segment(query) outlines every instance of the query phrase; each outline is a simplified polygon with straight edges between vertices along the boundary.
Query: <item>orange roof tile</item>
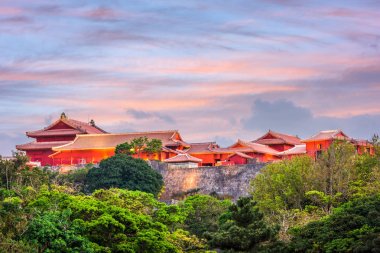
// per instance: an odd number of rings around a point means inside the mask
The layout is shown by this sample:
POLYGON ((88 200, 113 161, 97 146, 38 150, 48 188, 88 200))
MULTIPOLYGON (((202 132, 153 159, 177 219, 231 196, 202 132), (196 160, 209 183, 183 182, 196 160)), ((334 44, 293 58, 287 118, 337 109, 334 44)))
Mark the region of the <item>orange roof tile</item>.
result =
POLYGON ((251 142, 267 145, 274 144, 284 144, 297 145, 301 144, 301 139, 295 136, 279 133, 269 130, 266 134, 259 138, 251 142), (272 136, 276 138, 265 138, 269 136, 272 136))
POLYGON ((188 162, 201 163, 202 161, 203 160, 192 156, 188 154, 178 154, 177 156, 164 160, 164 162, 169 163, 181 163, 188 162))
POLYGON ((62 141, 46 142, 39 142, 33 141, 35 142, 25 143, 27 144, 16 145, 16 149, 24 151, 29 150, 49 149, 53 148, 54 147, 61 146, 66 144, 70 142, 66 141, 62 141))
POLYGON ((304 142, 309 142, 327 140, 341 139, 344 140, 350 140, 350 138, 340 130, 328 130, 324 131, 321 131, 308 139, 301 141, 304 142), (342 135, 344 136, 341 136, 342 135))
POLYGON ((236 152, 227 157, 229 158, 234 156, 237 155, 244 158, 250 159, 254 159, 254 158, 244 153, 240 152, 236 152))
POLYGON ((43 129, 35 131, 30 131, 26 133, 28 137, 50 136, 63 136, 67 135, 86 134, 98 134, 107 133, 107 132, 95 125, 71 119, 65 118, 61 118, 59 119, 43 129), (68 126, 72 128, 73 129, 51 129, 55 126, 61 122, 68 126))
POLYGON ((213 149, 218 148, 219 148, 219 145, 216 144, 216 142, 205 142, 203 143, 189 143, 190 147, 189 149, 185 150, 186 153, 193 154, 198 154, 213 153, 213 149))
POLYGON ((160 139, 164 147, 173 146, 180 146, 183 142, 181 138, 176 139, 175 136, 179 135, 178 131, 174 130, 168 131, 162 131, 142 132, 138 132, 115 134, 91 134, 79 135, 72 141, 65 145, 53 148, 54 151, 73 150, 100 149, 104 149, 115 148, 119 144, 132 141, 134 139, 141 137, 146 137, 149 139, 160 139))
POLYGON ((301 145, 296 145, 292 148, 278 153, 279 156, 294 155, 299 155, 306 154, 306 145, 304 144, 299 144, 301 145))
POLYGON ((266 145, 256 143, 248 142, 243 141, 239 139, 236 143, 231 146, 227 148, 218 148, 213 150, 214 153, 230 153, 241 152, 245 153, 250 152, 275 155, 279 152, 275 150, 266 145))

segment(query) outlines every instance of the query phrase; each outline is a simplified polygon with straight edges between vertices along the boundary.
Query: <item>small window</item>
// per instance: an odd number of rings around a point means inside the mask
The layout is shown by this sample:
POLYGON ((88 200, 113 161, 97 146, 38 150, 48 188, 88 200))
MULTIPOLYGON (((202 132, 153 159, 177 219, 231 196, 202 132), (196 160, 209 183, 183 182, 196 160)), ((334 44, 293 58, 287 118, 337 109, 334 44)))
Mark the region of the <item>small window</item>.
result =
POLYGON ((317 149, 321 150, 323 146, 321 145, 323 144, 317 144, 317 149))

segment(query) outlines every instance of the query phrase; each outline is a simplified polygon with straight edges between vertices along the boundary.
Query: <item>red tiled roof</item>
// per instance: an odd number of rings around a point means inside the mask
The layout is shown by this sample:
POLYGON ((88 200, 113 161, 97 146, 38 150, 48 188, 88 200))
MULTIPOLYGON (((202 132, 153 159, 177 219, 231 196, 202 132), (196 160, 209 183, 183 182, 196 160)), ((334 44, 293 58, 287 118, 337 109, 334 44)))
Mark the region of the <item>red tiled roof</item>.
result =
POLYGON ((330 140, 339 139, 346 140, 350 140, 350 138, 340 130, 327 130, 325 131, 321 131, 308 139, 301 141, 304 142, 310 142, 315 141, 330 140), (343 135, 343 137, 339 136, 342 135, 343 135))
POLYGON ((301 139, 295 136, 279 133, 269 130, 266 134, 252 142, 266 145, 273 144, 284 144, 297 145, 301 144, 301 139), (270 135, 276 138, 264 138, 270 135))
POLYGON ((254 159, 254 158, 246 154, 240 152, 236 152, 227 157, 229 158, 234 156, 237 155, 244 158, 250 159, 254 159))
POLYGON ((27 132, 27 136, 32 137, 53 136, 64 136, 82 134, 84 132, 76 129, 54 129, 52 130, 40 130, 31 132, 27 132))
POLYGON ((25 143, 27 144, 16 145, 16 149, 25 151, 28 150, 33 150, 46 149, 50 149, 54 147, 61 146, 66 144, 70 142, 66 141, 62 141, 48 142, 39 142, 33 141, 35 142, 25 143))
POLYGON ((214 146, 215 147, 219 148, 219 146, 215 143, 217 142, 205 142, 203 143, 189 143, 190 147, 190 148, 185 151, 186 153, 193 154, 198 154, 213 153, 214 146))
POLYGON ((146 137, 149 139, 160 139, 164 147, 171 146, 180 146, 183 142, 181 138, 175 139, 175 135, 179 135, 178 131, 174 130, 164 131, 140 132, 127 133, 115 134, 91 134, 79 135, 72 141, 65 145, 59 147, 55 147, 53 150, 57 151, 68 150, 75 150, 98 149, 104 149, 115 148, 119 144, 132 141, 134 139, 141 137, 146 137))
POLYGON ((351 139, 351 142, 355 145, 363 146, 367 146, 372 147, 373 145, 372 143, 367 140, 359 139, 351 139))
POLYGON ((202 161, 203 160, 192 156, 188 154, 178 154, 177 156, 164 160, 164 162, 169 163, 181 163, 188 162, 201 163, 202 161))
POLYGON ((244 152, 242 153, 250 152, 275 155, 279 152, 267 146, 262 144, 261 144, 249 142, 246 142, 239 139, 235 144, 227 148, 222 148, 214 149, 213 152, 216 153, 227 153, 244 152))
POLYGON ((292 148, 278 153, 278 155, 282 156, 291 155, 297 155, 306 154, 306 145, 304 144, 300 144, 302 145, 296 145, 292 148))
POLYGON ((26 133, 28 137, 50 136, 64 136, 68 135, 85 134, 97 134, 108 133, 95 125, 91 125, 90 123, 87 123, 71 119, 65 118, 61 118, 56 121, 47 127, 43 129, 35 131, 31 131, 26 133), (72 128, 73 129, 50 129, 52 128, 60 122, 61 122, 72 128))
POLYGON ((162 147, 162 151, 170 153, 174 153, 177 154, 181 153, 181 150, 174 150, 170 148, 168 148, 164 146, 162 147))

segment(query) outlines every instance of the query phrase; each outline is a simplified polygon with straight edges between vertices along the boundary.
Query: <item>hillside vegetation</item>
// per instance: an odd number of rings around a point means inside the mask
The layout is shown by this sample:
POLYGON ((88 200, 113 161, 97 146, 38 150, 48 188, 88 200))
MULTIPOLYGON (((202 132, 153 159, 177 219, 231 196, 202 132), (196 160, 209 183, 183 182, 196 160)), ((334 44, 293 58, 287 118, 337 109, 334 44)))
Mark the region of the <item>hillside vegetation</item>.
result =
POLYGON ((13 161, 0 160, 0 252, 279 252, 380 252, 380 162, 377 156, 357 155, 349 144, 335 143, 315 161, 306 156, 267 165, 252 182, 252 197, 239 199, 237 203, 205 195, 193 195, 176 204, 168 205, 157 200, 164 187, 162 177, 143 161, 122 153, 102 161, 98 168, 90 167, 60 175, 45 168, 30 168, 26 166, 27 158, 18 154, 13 161))

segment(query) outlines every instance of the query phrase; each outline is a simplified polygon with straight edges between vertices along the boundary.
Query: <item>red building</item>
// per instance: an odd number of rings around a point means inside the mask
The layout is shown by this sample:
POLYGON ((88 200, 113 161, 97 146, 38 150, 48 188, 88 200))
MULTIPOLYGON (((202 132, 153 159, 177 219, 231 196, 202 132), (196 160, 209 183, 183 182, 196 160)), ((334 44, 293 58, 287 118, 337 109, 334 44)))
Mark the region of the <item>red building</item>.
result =
POLYGON ((95 134, 103 134, 107 132, 96 126, 93 120, 87 123, 71 119, 69 119, 63 112, 60 118, 48 126, 43 129, 35 131, 26 132, 26 135, 31 138, 35 138, 35 140, 29 143, 18 145, 16 147, 18 150, 25 151, 31 162, 39 162, 42 166, 49 165, 54 165, 53 159, 49 156, 55 152, 51 148, 64 145, 75 139, 78 135, 95 134))
POLYGON ((305 155, 307 153, 306 150, 306 146, 305 144, 301 144, 299 145, 295 145, 294 147, 284 151, 278 153, 277 155, 282 159, 290 159, 294 157, 295 156, 305 155))
POLYGON ((130 142, 134 139, 141 137, 146 137, 149 139, 158 139, 162 141, 163 148, 160 153, 154 154, 150 154, 142 153, 134 156, 143 159, 151 159, 163 161, 164 160, 178 155, 182 150, 191 147, 186 142, 185 143, 177 130, 170 130, 168 131, 136 132, 132 133, 110 134, 97 134, 79 135, 72 141, 63 145, 52 147, 54 153, 49 156, 52 160, 54 165, 71 165, 91 163, 98 163, 104 159, 114 155, 116 146, 126 142, 130 142))
POLYGON ((354 145, 356 150, 358 154, 368 153, 370 154, 374 154, 374 149, 372 144, 367 141, 353 139, 348 136, 341 130, 329 130, 325 131, 321 131, 308 139, 301 141, 306 144, 306 150, 307 154, 315 158, 325 150, 327 150, 334 141, 338 140, 350 142, 354 145))
POLYGON ((19 150, 25 151, 31 162, 40 162, 42 166, 49 165, 73 165, 91 163, 98 163, 103 159, 113 156, 117 145, 142 137, 161 140, 163 145, 162 149, 159 153, 153 154, 142 153, 134 156, 144 159, 152 159, 170 162, 178 162, 178 159, 187 159, 185 162, 191 163, 191 167, 196 162, 201 166, 244 164, 258 162, 271 162, 283 159, 291 159, 292 157, 307 154, 314 158, 324 150, 327 150, 334 140, 344 140, 354 144, 358 154, 368 153, 374 154, 374 147, 369 141, 356 140, 349 137, 340 130, 322 131, 308 139, 301 141, 298 137, 275 132, 270 130, 259 138, 251 142, 239 140, 234 144, 226 148, 221 148, 216 142, 190 143, 185 142, 177 130, 110 134, 96 126, 94 122, 86 123, 70 119, 63 113, 61 117, 50 125, 43 129, 26 133, 28 137, 35 138, 33 142, 15 146, 19 150))
POLYGON ((239 140, 235 144, 225 149, 219 149, 219 152, 223 151, 229 154, 226 160, 234 163, 235 164, 245 164, 251 162, 269 162, 279 160, 278 154, 277 156, 278 151, 272 148, 267 145, 239 140))
POLYGON ((251 142, 269 146, 269 147, 278 151, 284 151, 293 148, 297 145, 301 145, 301 139, 295 136, 279 133, 269 130, 266 134, 259 138, 251 142))
POLYGON ((190 155, 197 158, 202 160, 199 165, 204 166, 214 166, 217 162, 222 160, 221 159, 220 154, 216 153, 215 150, 216 149, 220 148, 218 144, 215 143, 217 142, 206 142, 202 143, 189 143, 190 147, 190 148, 186 149, 185 152, 190 155))
POLYGON ((229 147, 225 148, 220 148, 215 142, 195 143, 190 143, 190 148, 184 151, 187 153, 196 158, 202 159, 201 166, 211 166, 227 164, 245 164, 255 162, 265 162, 277 160, 280 158, 277 155, 278 151, 266 145, 238 140, 237 142, 229 147))

